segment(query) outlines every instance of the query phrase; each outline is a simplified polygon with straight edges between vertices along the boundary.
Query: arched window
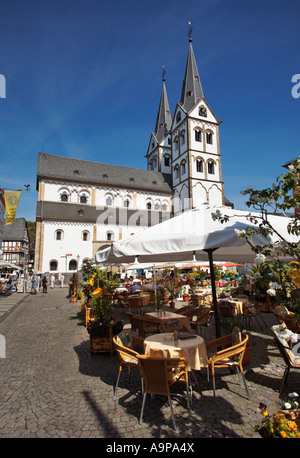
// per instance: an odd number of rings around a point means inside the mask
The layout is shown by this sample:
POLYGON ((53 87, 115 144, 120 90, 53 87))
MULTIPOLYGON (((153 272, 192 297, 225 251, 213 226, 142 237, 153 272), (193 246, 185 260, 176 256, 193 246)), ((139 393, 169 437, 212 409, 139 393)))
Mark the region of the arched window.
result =
POLYGON ((174 171, 175 175, 175 179, 178 179, 179 177, 179 167, 180 166, 176 165, 174 171))
POLYGON ((113 204, 113 199, 111 195, 106 195, 106 205, 108 206, 112 206, 113 204))
POLYGON ((181 112, 178 112, 176 117, 176 121, 177 123, 181 121, 181 112))
POLYGON ((178 140, 177 136, 174 140, 174 151, 177 151, 178 149, 178 140))
POLYGON ((130 198, 128 197, 127 196, 124 200, 123 205, 124 207, 129 208, 130 206, 130 198))
POLYGON ((64 232, 61 230, 59 229, 55 231, 55 240, 63 240, 63 238, 64 232))
POLYGON ((161 208, 163 211, 167 211, 168 207, 168 204, 165 202, 163 202, 161 206, 161 208))
POLYGON ((206 143, 209 144, 213 144, 213 133, 209 131, 207 132, 206 133, 206 143))
POLYGON ((214 174, 215 172, 215 165, 213 161, 208 161, 208 174, 214 174))
POLYGON ((82 234, 82 240, 84 241, 88 241, 89 239, 90 234, 89 231, 83 231, 82 234))
POLYGON ((152 207, 151 202, 147 202, 146 204, 146 208, 149 210, 151 210, 152 207))
POLYGON ((58 264, 56 260, 51 260, 50 263, 49 270, 52 271, 57 271, 57 268, 58 264))
POLYGON ((85 195, 81 195, 83 196, 80 196, 80 203, 87 203, 87 197, 85 195))
POLYGON ((68 201, 68 197, 69 197, 67 193, 65 192, 63 192, 60 197, 62 202, 66 202, 68 201))
POLYGON ((164 157, 164 164, 166 167, 170 167, 170 156, 166 155, 164 157))
POLYGON ((160 207, 160 203, 159 202, 155 202, 154 206, 154 210, 158 211, 160 207))
POLYGON ((185 161, 181 163, 181 175, 183 176, 186 172, 186 163, 185 161))
POLYGON ((108 231, 106 234, 106 240, 109 241, 113 240, 114 238, 114 233, 112 231, 108 231))
POLYGON ((183 145, 184 145, 185 141, 185 133, 183 132, 180 137, 180 144, 183 145))
POLYGON ((77 270, 77 261, 75 259, 71 259, 73 260, 70 260, 69 265, 69 269, 70 271, 74 271, 77 270))
POLYGON ((200 142, 202 141, 202 133, 200 129, 196 129, 195 132, 195 141, 200 142))
POLYGON ((203 173, 203 161, 201 159, 197 159, 196 164, 196 169, 198 173, 203 173))

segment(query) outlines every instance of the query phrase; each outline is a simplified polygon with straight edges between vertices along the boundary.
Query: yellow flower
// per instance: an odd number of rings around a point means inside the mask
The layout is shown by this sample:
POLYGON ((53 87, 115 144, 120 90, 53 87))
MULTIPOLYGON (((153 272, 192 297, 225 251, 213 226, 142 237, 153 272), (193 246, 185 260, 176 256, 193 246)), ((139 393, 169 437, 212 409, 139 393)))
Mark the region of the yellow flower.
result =
POLYGON ((92 293, 92 295, 96 298, 100 296, 102 294, 103 290, 100 288, 95 289, 92 293))
POLYGON ((263 416, 266 416, 264 417, 268 416, 268 414, 267 410, 263 409, 261 412, 263 416))
POLYGON ((94 278, 89 278, 87 282, 90 286, 93 286, 94 284, 94 278))
POLYGON ((287 423, 288 427, 292 430, 297 429, 297 425, 296 423, 292 421, 288 421, 287 423))
POLYGON ((282 438, 286 438, 287 436, 286 432, 284 431, 280 431, 280 434, 282 438))

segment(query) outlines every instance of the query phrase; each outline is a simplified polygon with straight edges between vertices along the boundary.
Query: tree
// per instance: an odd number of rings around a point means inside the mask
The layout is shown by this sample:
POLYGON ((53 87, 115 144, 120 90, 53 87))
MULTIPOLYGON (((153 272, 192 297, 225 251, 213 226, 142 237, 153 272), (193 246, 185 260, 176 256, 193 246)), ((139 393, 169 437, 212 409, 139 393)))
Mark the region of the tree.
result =
MULTIPOLYGON (((262 246, 257 245, 252 248, 257 254, 256 261, 257 267, 256 274, 264 275, 268 286, 267 293, 271 296, 275 296, 280 300, 285 299, 290 296, 291 307, 296 311, 296 317, 300 322, 300 285, 299 281, 300 275, 300 242, 291 242, 284 238, 272 225, 269 215, 284 214, 294 211, 293 216, 288 219, 287 226, 288 233, 299 237, 300 233, 300 221, 299 217, 300 201, 300 157, 287 166, 288 171, 277 177, 276 181, 271 187, 261 190, 254 190, 250 185, 245 191, 241 191, 241 194, 249 196, 248 200, 245 205, 253 211, 247 217, 247 219, 258 226, 254 228, 250 227, 242 231, 236 231, 238 236, 250 240, 254 234, 261 234, 266 238, 275 233, 278 237, 278 242, 269 244, 262 246), (289 257, 292 261, 288 263, 282 260, 289 257)), ((220 216, 219 219, 223 222, 228 221, 229 216, 220 216)))

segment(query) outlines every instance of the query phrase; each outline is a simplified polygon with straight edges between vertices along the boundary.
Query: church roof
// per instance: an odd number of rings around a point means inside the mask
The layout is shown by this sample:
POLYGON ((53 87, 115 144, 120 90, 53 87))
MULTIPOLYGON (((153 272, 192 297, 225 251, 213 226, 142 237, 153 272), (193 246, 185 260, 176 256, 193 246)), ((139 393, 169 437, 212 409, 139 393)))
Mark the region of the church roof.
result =
POLYGON ((39 151, 38 156, 37 175, 38 179, 52 179, 64 181, 79 182, 87 185, 90 184, 111 187, 145 190, 145 191, 172 194, 172 190, 162 173, 153 171, 102 163, 47 154, 39 151))
POLYGON ((163 85, 159 108, 157 116, 155 129, 154 133, 156 137, 158 143, 160 143, 167 135, 171 127, 172 123, 172 117, 167 94, 165 83, 165 79, 163 79, 163 85))
POLYGON ((190 37, 189 46, 189 50, 183 83, 181 95, 180 104, 185 111, 188 112, 193 108, 200 99, 204 97, 198 70, 196 62, 192 45, 192 40, 190 37))

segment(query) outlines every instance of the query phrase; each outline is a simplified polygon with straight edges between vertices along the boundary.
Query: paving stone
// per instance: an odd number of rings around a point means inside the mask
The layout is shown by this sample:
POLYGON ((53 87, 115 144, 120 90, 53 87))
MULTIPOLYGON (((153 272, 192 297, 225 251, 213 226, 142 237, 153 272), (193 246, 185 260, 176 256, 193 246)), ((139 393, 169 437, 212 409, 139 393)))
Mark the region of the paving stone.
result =
MULTIPOLYGON (((0 333, 6 338, 6 358, 0 359, 0 438, 61 438, 167 438, 224 438, 259 437, 254 431, 254 425, 262 420, 257 405, 262 401, 266 403, 269 411, 275 411, 279 404, 278 388, 283 374, 284 364, 273 342, 270 327, 276 323, 272 314, 263 314, 269 328, 263 332, 253 323, 252 333, 257 344, 253 347, 251 364, 244 368, 251 399, 247 399, 243 388, 238 383, 236 375, 226 373, 217 379, 216 404, 213 399, 212 381, 207 381, 206 370, 195 374, 199 385, 194 387, 194 400, 191 412, 187 411, 185 402, 174 402, 174 411, 179 431, 174 432, 167 400, 160 397, 152 401, 147 398, 143 421, 140 425, 139 418, 142 400, 140 392, 140 378, 138 372, 132 371, 129 385, 127 374, 122 377, 118 391, 115 396, 113 389, 118 374, 118 360, 116 355, 90 354, 87 331, 79 314, 79 304, 69 303, 66 297, 67 289, 55 288, 46 294, 39 293, 35 296, 24 295, 22 300, 14 293, 10 298, 10 303, 1 305, 9 308, 4 315, 0 315, 0 333)), ((294 383, 290 378, 285 388, 285 393, 293 391, 300 381, 298 373, 293 372, 294 383)), ((117 309, 113 312, 120 318, 126 319, 123 309, 117 309)), ((209 334, 214 338, 214 331, 211 327, 209 334)))

